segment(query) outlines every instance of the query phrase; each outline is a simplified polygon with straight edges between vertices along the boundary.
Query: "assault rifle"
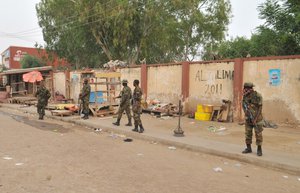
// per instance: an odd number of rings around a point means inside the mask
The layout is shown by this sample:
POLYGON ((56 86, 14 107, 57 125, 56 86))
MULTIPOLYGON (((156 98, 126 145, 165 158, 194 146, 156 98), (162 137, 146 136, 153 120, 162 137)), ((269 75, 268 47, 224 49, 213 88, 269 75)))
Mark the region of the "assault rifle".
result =
MULTIPOLYGON (((249 117, 252 123, 253 123, 253 122, 255 118, 249 108, 247 103, 245 102, 243 102, 243 106, 245 110, 245 111, 247 114, 248 116, 249 114, 249 117)), ((256 124, 255 125, 256 127, 256 124)))

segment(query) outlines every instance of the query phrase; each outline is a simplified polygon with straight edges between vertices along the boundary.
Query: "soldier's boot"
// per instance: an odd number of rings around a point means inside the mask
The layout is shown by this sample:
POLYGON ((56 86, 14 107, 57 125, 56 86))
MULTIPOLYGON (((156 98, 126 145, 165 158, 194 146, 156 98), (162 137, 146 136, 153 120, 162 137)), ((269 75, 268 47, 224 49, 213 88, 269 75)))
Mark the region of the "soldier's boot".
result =
POLYGON ((83 118, 83 119, 87 120, 85 119, 89 119, 89 115, 90 114, 86 113, 83 118))
POLYGON ((138 125, 135 125, 134 129, 132 129, 132 131, 136 132, 140 132, 138 130, 138 125))
POLYGON ((261 145, 258 145, 257 150, 257 156, 262 156, 262 150, 261 145))
POLYGON ((247 145, 246 149, 241 153, 247 154, 248 153, 252 153, 252 151, 251 144, 247 144, 247 145))
POLYGON ((139 126, 140 128, 139 133, 143 133, 144 131, 143 125, 141 123, 139 126))
POLYGON ((39 120, 43 120, 43 115, 41 114, 39 114, 39 120))
POLYGON ((116 119, 118 120, 112 124, 115 124, 113 125, 120 126, 120 119, 116 119))
POLYGON ((128 123, 124 126, 132 126, 132 122, 131 119, 132 118, 128 119, 128 123))

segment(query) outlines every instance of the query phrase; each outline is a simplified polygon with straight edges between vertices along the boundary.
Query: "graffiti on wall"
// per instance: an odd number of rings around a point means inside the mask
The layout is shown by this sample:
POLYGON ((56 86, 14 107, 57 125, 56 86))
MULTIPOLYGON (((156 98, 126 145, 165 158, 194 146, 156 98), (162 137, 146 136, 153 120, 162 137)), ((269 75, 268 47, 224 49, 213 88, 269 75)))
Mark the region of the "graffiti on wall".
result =
POLYGON ((281 82, 281 70, 279 69, 270 69, 269 72, 269 84, 272 86, 279 86, 281 82))
POLYGON ((223 83, 219 80, 233 80, 234 72, 233 70, 222 70, 208 71, 198 70, 195 76, 195 81, 198 82, 204 82, 204 94, 207 95, 218 95, 222 94, 223 87, 223 83))

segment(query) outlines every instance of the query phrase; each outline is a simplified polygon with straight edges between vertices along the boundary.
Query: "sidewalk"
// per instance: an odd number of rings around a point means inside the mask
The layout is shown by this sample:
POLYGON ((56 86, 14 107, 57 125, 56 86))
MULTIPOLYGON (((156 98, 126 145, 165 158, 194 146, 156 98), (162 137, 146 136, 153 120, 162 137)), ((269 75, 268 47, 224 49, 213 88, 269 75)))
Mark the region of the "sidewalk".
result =
MULTIPOLYGON (((245 148, 244 141, 244 126, 241 126, 236 123, 230 123, 208 122, 198 121, 191 119, 185 117, 181 119, 181 126, 185 133, 185 137, 173 137, 173 131, 178 125, 178 118, 167 117, 161 118, 157 118, 147 114, 142 114, 142 119, 145 129, 145 133, 141 134, 131 131, 132 127, 126 127, 127 119, 126 115, 123 116, 119 128, 111 123, 117 121, 111 117, 91 117, 87 120, 83 120, 77 115, 66 117, 53 116, 47 110, 46 117, 94 128, 99 128, 106 132, 113 132, 117 134, 123 134, 129 137, 151 141, 179 148, 187 149, 193 151, 206 153, 240 161, 268 168, 280 170, 293 174, 300 175, 300 127, 295 128, 286 126, 275 129, 269 128, 265 128, 263 134, 264 138, 263 149, 263 157, 256 156, 256 148, 254 140, 253 154, 242 154, 241 151, 245 148), (213 128, 209 126, 214 126, 213 128)), ((1 104, 0 111, 5 111, 5 108, 14 109, 29 113, 36 114, 36 107, 23 107, 17 104, 1 104)))

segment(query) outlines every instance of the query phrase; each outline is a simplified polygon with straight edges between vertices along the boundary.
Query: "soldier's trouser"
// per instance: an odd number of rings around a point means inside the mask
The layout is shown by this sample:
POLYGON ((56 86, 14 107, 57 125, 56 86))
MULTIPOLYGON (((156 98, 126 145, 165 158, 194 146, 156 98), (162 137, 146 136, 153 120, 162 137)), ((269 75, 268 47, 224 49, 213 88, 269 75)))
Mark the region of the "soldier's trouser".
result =
POLYGON ((83 107, 82 113, 86 115, 89 115, 89 101, 87 101, 83 100, 82 103, 82 109, 83 107))
POLYGON ((142 108, 138 107, 133 106, 132 109, 133 113, 134 125, 137 126, 142 124, 140 116, 141 114, 141 109, 142 108))
POLYGON ((45 109, 46 105, 42 104, 37 104, 37 112, 40 116, 44 116, 45 114, 45 109))
POLYGON ((119 121, 122 117, 123 112, 125 111, 128 118, 129 119, 131 119, 131 117, 130 104, 125 104, 121 106, 120 105, 118 112, 118 119, 119 121))
POLYGON ((256 145, 262 145, 263 139, 262 133, 263 129, 263 125, 259 124, 256 126, 255 126, 251 124, 246 123, 245 126, 245 143, 248 144, 252 144, 253 128, 255 132, 256 141, 256 145))

